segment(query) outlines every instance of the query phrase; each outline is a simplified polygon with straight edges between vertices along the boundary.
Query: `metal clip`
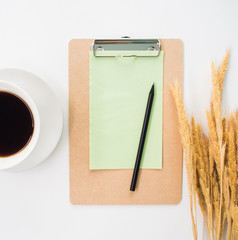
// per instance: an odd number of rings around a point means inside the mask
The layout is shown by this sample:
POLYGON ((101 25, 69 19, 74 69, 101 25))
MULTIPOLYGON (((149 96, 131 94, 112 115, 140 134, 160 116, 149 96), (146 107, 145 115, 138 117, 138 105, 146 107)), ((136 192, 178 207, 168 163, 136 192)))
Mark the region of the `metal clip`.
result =
POLYGON ((160 41, 157 39, 131 39, 125 38, 121 39, 95 39, 92 48, 93 53, 95 57, 158 57, 160 52, 160 41), (116 51, 119 53, 115 55, 112 55, 111 51, 116 51), (143 52, 139 55, 138 53, 139 51, 143 52))

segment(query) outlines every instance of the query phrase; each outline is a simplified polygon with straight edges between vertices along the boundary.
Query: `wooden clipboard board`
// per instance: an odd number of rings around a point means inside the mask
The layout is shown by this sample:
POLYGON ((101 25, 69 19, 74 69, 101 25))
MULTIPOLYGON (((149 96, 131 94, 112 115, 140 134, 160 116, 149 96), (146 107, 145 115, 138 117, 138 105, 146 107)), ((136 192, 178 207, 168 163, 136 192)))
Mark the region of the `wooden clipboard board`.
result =
POLYGON ((77 205, 141 205, 176 204, 180 202, 182 189, 182 165, 183 167, 182 147, 180 139, 177 114, 175 104, 169 86, 177 80, 182 87, 183 77, 183 45, 181 40, 177 39, 160 39, 162 50, 164 50, 164 84, 163 107, 163 169, 159 170, 155 170, 141 169, 137 189, 135 192, 129 191, 133 169, 113 170, 89 170, 89 51, 94 39, 72 39, 69 44, 69 149, 70 191, 70 200, 72 204, 77 205))

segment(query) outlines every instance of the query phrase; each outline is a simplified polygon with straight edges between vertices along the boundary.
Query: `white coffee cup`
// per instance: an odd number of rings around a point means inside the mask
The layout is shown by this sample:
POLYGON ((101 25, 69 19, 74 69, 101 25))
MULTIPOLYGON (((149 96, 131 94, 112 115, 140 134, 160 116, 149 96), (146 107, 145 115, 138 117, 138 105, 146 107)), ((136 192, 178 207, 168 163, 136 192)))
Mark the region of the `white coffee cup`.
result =
POLYGON ((30 140, 22 150, 8 157, 0 157, 0 170, 17 171, 22 171, 34 167, 46 159, 54 149, 59 141, 62 132, 63 122, 62 110, 60 105, 52 91, 45 82, 35 75, 27 71, 16 69, 4 69, 0 71, 0 91, 3 91, 11 93, 17 96, 25 102, 31 110, 34 120, 34 130, 30 140))

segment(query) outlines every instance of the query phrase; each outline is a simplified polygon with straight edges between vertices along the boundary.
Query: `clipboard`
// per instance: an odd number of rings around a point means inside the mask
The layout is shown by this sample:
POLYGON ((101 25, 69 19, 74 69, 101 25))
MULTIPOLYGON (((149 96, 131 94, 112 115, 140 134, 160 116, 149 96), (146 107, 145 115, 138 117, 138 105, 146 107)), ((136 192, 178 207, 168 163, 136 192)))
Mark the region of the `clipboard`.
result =
POLYGON ((160 39, 159 43, 162 50, 164 50, 164 69, 163 110, 163 169, 159 170, 155 169, 151 170, 143 168, 140 172, 140 184, 136 192, 130 192, 129 189, 133 169, 95 170, 89 170, 89 52, 94 39, 72 39, 69 44, 69 140, 70 200, 72 204, 77 205, 147 205, 170 204, 176 204, 180 202, 182 189, 182 147, 180 139, 177 115, 174 101, 170 90, 170 86, 176 79, 182 86, 183 76, 183 45, 180 39, 160 39))

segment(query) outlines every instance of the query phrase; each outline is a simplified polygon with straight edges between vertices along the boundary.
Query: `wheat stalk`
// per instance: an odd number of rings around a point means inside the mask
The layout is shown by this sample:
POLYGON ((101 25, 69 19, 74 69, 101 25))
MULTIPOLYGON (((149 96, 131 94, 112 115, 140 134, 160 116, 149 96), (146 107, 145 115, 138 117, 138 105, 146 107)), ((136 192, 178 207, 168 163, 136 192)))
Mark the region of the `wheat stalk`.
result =
POLYGON ((171 87, 172 93, 175 100, 176 105, 179 119, 180 133, 182 141, 184 152, 185 163, 187 171, 187 176, 189 193, 190 203, 190 210, 192 222, 192 227, 193 231, 194 239, 197 239, 197 228, 195 223, 194 212, 194 188, 195 188, 193 184, 194 174, 195 171, 193 167, 192 160, 193 153, 192 149, 193 147, 190 132, 190 127, 186 113, 184 106, 181 88, 180 88, 178 83, 176 82, 174 86, 175 87, 171 87))
POLYGON ((230 193, 228 179, 228 172, 227 167, 225 167, 224 172, 224 194, 225 204, 225 208, 227 220, 227 240, 230 240, 231 238, 231 232, 232 228, 231 226, 232 222, 230 210, 230 193))
POLYGON ((220 158, 216 160, 220 163, 218 163, 218 169, 219 167, 218 174, 220 171, 220 209, 220 213, 218 227, 218 239, 220 239, 221 233, 222 221, 222 217, 223 195, 223 174, 224 164, 225 158, 226 144, 224 141, 223 134, 224 130, 223 129, 222 110, 221 105, 222 99, 222 95, 224 79, 227 68, 228 60, 229 56, 229 52, 227 52, 224 60, 219 69, 218 74, 216 71, 214 63, 212 61, 212 83, 213 87, 212 94, 212 105, 214 113, 215 118, 217 138, 218 142, 219 152, 220 158))
POLYGON ((196 131, 196 136, 197 156, 198 157, 197 164, 197 170, 199 174, 199 179, 203 195, 204 195, 206 204, 208 221, 209 231, 209 239, 214 239, 213 232, 212 214, 212 210, 211 197, 210 199, 211 193, 210 178, 209 171, 208 150, 209 149, 205 147, 208 145, 208 139, 204 137, 202 131, 201 126, 202 125, 198 124, 195 133, 196 131), (211 235, 210 237, 210 233, 211 231, 211 235))

